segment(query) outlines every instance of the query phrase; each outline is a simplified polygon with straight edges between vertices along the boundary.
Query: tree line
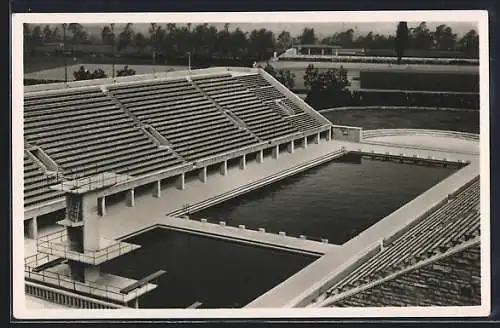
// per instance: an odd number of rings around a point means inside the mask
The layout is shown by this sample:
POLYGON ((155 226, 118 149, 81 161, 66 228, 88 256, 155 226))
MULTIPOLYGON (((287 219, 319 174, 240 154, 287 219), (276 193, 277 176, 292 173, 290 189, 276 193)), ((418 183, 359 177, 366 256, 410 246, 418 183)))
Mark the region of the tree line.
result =
POLYGON ((395 49, 402 33, 404 33, 405 49, 428 50, 461 51, 474 55, 478 53, 479 46, 477 30, 472 29, 461 37, 454 33, 451 27, 444 23, 431 30, 425 21, 413 28, 409 28, 405 22, 407 28, 401 30, 398 24, 394 34, 386 35, 370 32, 364 35, 356 35, 355 30, 351 29, 334 33, 326 37, 320 38, 313 28, 304 28, 301 35, 293 36, 289 32, 284 30, 279 33, 263 28, 245 32, 238 28, 230 31, 230 24, 226 23, 222 29, 218 29, 214 26, 207 23, 197 25, 187 24, 182 26, 172 23, 165 24, 151 23, 146 33, 134 31, 133 23, 126 24, 118 34, 115 30, 113 23, 103 27, 99 36, 89 34, 83 25, 76 23, 52 26, 48 25, 44 26, 25 24, 24 29, 24 45, 28 52, 44 44, 64 41, 64 33, 68 47, 79 44, 112 45, 116 51, 120 52, 128 48, 138 52, 153 52, 159 55, 179 56, 184 57, 189 53, 194 56, 208 56, 224 58, 238 58, 251 56, 256 60, 267 60, 275 51, 280 53, 294 45, 309 44, 335 45, 345 48, 384 49, 395 49))

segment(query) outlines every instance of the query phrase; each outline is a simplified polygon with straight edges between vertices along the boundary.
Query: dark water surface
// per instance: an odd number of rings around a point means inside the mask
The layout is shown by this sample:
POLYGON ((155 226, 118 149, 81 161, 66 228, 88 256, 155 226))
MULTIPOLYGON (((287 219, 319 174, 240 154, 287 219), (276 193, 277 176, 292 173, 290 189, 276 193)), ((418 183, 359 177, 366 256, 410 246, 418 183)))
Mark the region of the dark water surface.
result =
POLYGON ((158 287, 140 298, 140 308, 185 308, 196 302, 202 302, 201 308, 223 308, 242 307, 315 260, 315 257, 237 243, 158 228, 126 240, 144 247, 111 261, 102 266, 102 271, 136 279, 140 279, 159 270, 166 270, 165 274, 158 279, 158 287))
POLYGON ((356 155, 350 155, 342 159, 333 161, 247 194, 193 214, 194 219, 205 218, 211 222, 226 221, 228 225, 236 226, 242 224, 251 229, 264 228, 268 231, 277 233, 282 230, 289 235, 298 236, 302 234, 311 239, 327 238, 331 243, 342 244, 439 182, 454 172, 458 168, 423 166, 363 159, 356 155))

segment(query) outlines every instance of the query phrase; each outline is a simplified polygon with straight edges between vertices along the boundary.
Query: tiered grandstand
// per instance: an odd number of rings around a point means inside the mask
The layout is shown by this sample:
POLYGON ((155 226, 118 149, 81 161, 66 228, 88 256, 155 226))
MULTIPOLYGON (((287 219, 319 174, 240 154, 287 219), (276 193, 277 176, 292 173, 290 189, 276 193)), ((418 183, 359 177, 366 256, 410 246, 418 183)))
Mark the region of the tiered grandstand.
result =
POLYGON ((137 84, 112 86, 108 89, 115 98, 141 122, 149 125, 161 134, 176 152, 188 160, 194 160, 213 155, 220 152, 229 151, 259 142, 248 130, 241 128, 236 124, 207 97, 196 89, 188 80, 181 80, 144 82, 137 84))
POLYGON ((27 142, 38 147, 53 160, 61 174, 70 178, 81 177, 108 171, 135 176, 139 176, 166 168, 182 162, 170 150, 157 147, 140 129, 135 123, 133 119, 110 99, 97 87, 92 87, 54 93, 41 93, 25 97, 24 114, 24 135, 27 142))
POLYGON ((306 112, 275 88, 257 72, 251 74, 231 73, 226 70, 202 70, 197 74, 172 74, 161 76, 146 75, 139 79, 117 83, 107 80, 103 82, 76 84, 69 88, 60 85, 36 87, 25 93, 24 106, 24 140, 30 148, 26 149, 25 176, 25 207, 33 208, 60 197, 59 193, 49 190, 48 186, 62 180, 75 179, 106 172, 112 172, 138 178, 223 155, 253 147, 257 150, 266 146, 271 141, 303 136, 327 129, 330 123, 313 111, 306 112), (294 105, 294 110, 302 114, 283 117, 280 112, 251 92, 254 85, 266 84, 278 98, 294 105), (240 84, 242 76, 248 77, 252 88, 240 84), (36 158, 38 163, 32 163, 30 158, 36 158), (36 165, 46 166, 35 170, 36 165))
POLYGON ((409 229, 386 244, 381 251, 362 264, 336 283, 322 296, 327 298, 320 302, 321 306, 410 306, 469 305, 480 304, 480 268, 479 245, 480 227, 479 204, 479 176, 450 197, 447 202, 427 215, 415 221, 409 229))
POLYGON ((235 115, 242 125, 247 127, 259 138, 264 141, 298 132, 296 128, 289 124, 277 113, 268 106, 251 92, 240 84, 231 75, 226 76, 194 77, 193 82, 204 92, 211 98, 215 100, 225 111, 229 111, 235 115))

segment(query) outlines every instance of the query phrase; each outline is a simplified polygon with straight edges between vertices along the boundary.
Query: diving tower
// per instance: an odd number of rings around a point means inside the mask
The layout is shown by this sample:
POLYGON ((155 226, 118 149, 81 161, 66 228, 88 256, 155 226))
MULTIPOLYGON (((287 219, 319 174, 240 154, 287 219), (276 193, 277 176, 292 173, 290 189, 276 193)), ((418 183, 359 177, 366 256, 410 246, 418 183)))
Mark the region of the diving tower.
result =
POLYGON ((105 189, 130 179, 128 176, 112 173, 104 173, 90 177, 68 181, 63 181, 49 188, 64 192, 66 201, 66 214, 64 219, 57 222, 63 229, 37 239, 37 255, 25 258, 25 273, 27 280, 61 288, 84 295, 121 305, 139 307, 139 297, 158 287, 151 282, 166 272, 161 270, 153 273, 139 280, 131 279, 101 272, 100 266, 104 263, 142 247, 131 243, 102 238, 100 231, 100 219, 105 214, 104 207, 104 197, 99 197, 99 193, 105 189))

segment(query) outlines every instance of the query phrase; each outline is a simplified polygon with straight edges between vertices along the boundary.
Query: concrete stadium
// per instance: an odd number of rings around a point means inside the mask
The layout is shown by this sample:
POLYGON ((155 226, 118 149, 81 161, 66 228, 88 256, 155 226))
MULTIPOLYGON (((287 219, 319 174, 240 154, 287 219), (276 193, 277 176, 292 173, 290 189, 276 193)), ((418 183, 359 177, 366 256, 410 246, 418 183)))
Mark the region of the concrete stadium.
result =
MULTIPOLYGON (((160 285, 157 280, 164 272, 160 270, 138 279, 106 273, 100 268, 104 263, 141 248, 127 239, 159 228, 265 248, 313 256, 313 261, 239 308, 260 308, 481 305, 479 134, 419 129, 388 129, 364 130, 360 127, 335 125, 260 68, 231 67, 154 73, 118 78, 27 86, 24 91, 24 178, 25 288, 27 304, 34 308, 47 305, 65 308, 141 308, 141 299, 160 285), (305 236, 290 236, 284 230, 277 233, 219 222, 192 219, 191 214, 339 158, 349 154, 377 160, 432 166, 455 166, 454 173, 343 244, 333 244, 326 239, 313 241, 305 236)), ((193 298, 185 308, 204 308, 203 301, 193 298)))

